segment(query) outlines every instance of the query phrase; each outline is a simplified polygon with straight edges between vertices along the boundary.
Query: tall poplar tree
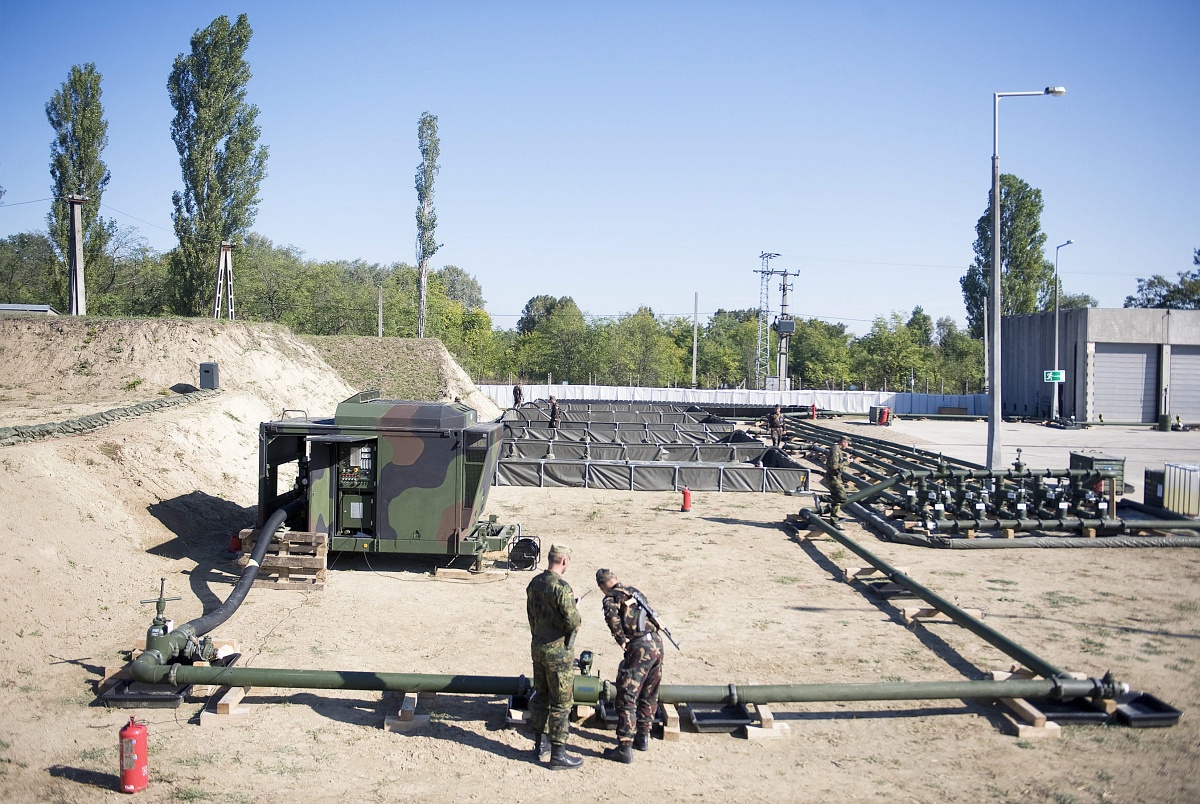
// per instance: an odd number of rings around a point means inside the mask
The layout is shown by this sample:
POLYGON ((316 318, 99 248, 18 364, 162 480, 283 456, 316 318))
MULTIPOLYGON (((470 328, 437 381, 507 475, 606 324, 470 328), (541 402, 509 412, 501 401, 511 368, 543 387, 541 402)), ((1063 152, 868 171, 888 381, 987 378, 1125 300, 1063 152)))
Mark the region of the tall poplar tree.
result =
POLYGON ((54 132, 51 148, 50 170, 55 201, 47 218, 49 233, 57 258, 51 284, 58 305, 66 301, 67 270, 71 221, 70 206, 64 198, 69 195, 81 195, 89 199, 83 204, 82 218, 84 265, 97 264, 115 230, 115 224, 99 216, 102 195, 110 179, 110 173, 101 157, 108 142, 107 126, 101 102, 101 76, 94 63, 72 66, 67 79, 44 107, 48 121, 54 132))
POLYGON ((437 162, 440 152, 440 141, 437 134, 437 117, 426 112, 420 117, 418 128, 419 148, 423 159, 414 178, 419 202, 416 213, 418 245, 417 253, 418 265, 418 338, 424 338, 426 318, 426 303, 428 290, 429 260, 440 247, 435 238, 436 214, 433 207, 434 181, 440 169, 437 162))
MULTIPOLYGON (((1041 230, 1040 216, 1044 208, 1042 193, 1014 175, 1004 173, 1000 178, 1001 298, 1003 315, 1031 314, 1045 307, 1038 303, 1053 292, 1053 263, 1045 258, 1043 250, 1047 237, 1041 230)), ((982 338, 984 314, 987 299, 992 258, 992 198, 989 190, 989 203, 976 225, 977 238, 974 243, 975 260, 960 281, 971 335, 982 338)))
POLYGON ((179 244, 170 261, 174 295, 171 306, 178 315, 198 315, 209 305, 208 290, 215 281, 219 243, 224 240, 238 242, 249 232, 257 213, 259 187, 266 174, 268 147, 257 145, 261 130, 256 124, 258 107, 247 102, 247 85, 252 73, 244 57, 252 34, 246 14, 241 14, 233 25, 224 14, 191 37, 191 54, 178 54, 168 80, 169 97, 176 113, 170 130, 179 154, 184 190, 173 193, 173 221, 179 244))

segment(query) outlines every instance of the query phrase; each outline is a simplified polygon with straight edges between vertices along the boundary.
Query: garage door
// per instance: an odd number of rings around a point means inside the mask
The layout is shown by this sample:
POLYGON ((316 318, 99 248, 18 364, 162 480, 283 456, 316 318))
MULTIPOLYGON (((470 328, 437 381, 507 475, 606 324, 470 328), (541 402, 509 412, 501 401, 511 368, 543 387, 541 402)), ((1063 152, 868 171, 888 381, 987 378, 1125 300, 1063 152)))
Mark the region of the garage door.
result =
POLYGON ((1095 414, 1110 422, 1154 422, 1156 418, 1157 392, 1157 344, 1124 344, 1096 343, 1093 379, 1095 414))
POLYGON ((1170 398, 1171 414, 1180 416, 1185 423, 1200 423, 1200 346, 1177 346, 1171 347, 1170 398))

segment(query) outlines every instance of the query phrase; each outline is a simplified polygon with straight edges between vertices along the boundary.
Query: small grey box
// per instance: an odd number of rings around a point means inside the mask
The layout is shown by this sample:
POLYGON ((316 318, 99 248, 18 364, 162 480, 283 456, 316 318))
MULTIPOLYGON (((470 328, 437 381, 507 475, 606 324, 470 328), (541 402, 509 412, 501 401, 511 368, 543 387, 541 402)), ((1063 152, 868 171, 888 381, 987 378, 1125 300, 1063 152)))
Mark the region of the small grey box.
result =
POLYGON ((219 376, 219 365, 215 362, 204 362, 200 364, 200 389, 220 389, 219 376))

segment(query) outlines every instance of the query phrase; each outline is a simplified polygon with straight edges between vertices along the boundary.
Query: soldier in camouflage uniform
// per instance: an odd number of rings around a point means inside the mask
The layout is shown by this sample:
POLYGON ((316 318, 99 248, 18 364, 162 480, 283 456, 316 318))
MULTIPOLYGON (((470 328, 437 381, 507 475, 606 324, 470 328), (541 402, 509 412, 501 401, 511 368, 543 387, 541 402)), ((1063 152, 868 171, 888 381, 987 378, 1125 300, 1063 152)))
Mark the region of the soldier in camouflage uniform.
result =
POLYGON ((780 405, 776 405, 773 411, 768 414, 766 421, 768 429, 770 433, 772 443, 772 447, 778 448, 782 445, 784 434, 784 420, 780 405))
POLYGON ((519 383, 514 385, 512 390, 513 398, 513 408, 519 408, 523 401, 523 391, 522 387, 519 383))
POLYGON ((563 545, 553 545, 548 554, 548 568, 532 580, 527 588, 527 615, 532 637, 531 646, 534 694, 530 702, 532 714, 531 723, 535 742, 534 755, 543 762, 548 751, 551 769, 578 769, 583 763, 583 757, 567 753, 566 744, 569 734, 568 714, 573 701, 574 670, 572 664, 575 635, 581 622, 572 588, 562 577, 570 564, 571 550, 563 545), (545 745, 548 735, 549 749, 545 745))
POLYGON ((625 650, 617 675, 618 747, 604 750, 604 757, 625 763, 633 763, 632 749, 646 751, 649 747, 649 734, 658 705, 658 692, 662 675, 664 647, 656 626, 648 621, 645 598, 637 589, 621 584, 615 574, 606 568, 596 572, 597 584, 604 593, 603 606, 604 617, 614 638, 625 650))
POLYGON ((835 523, 840 520, 840 507, 846 502, 847 494, 845 483, 841 473, 849 467, 849 458, 845 451, 849 445, 849 437, 843 434, 830 450, 828 457, 825 481, 830 493, 830 520, 835 523))
POLYGON ((556 430, 560 424, 560 409, 555 396, 551 395, 549 398, 549 427, 556 430))

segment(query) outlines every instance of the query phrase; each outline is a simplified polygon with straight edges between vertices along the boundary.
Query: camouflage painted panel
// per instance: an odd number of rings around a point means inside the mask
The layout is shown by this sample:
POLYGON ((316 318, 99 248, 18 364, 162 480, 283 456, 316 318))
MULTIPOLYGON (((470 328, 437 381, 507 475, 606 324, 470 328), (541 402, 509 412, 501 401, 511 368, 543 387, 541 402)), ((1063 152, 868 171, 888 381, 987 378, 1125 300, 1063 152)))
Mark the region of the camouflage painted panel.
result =
POLYGON ((424 541, 440 541, 449 545, 455 533, 467 524, 461 504, 460 489, 463 459, 462 439, 456 434, 446 438, 435 434, 384 434, 378 440, 380 470, 377 500, 379 507, 378 536, 387 539, 418 539, 424 541))
POLYGON ((394 400, 375 400, 368 402, 341 402, 337 407, 334 420, 338 426, 360 426, 405 429, 462 429, 475 423, 475 411, 464 405, 394 400))

